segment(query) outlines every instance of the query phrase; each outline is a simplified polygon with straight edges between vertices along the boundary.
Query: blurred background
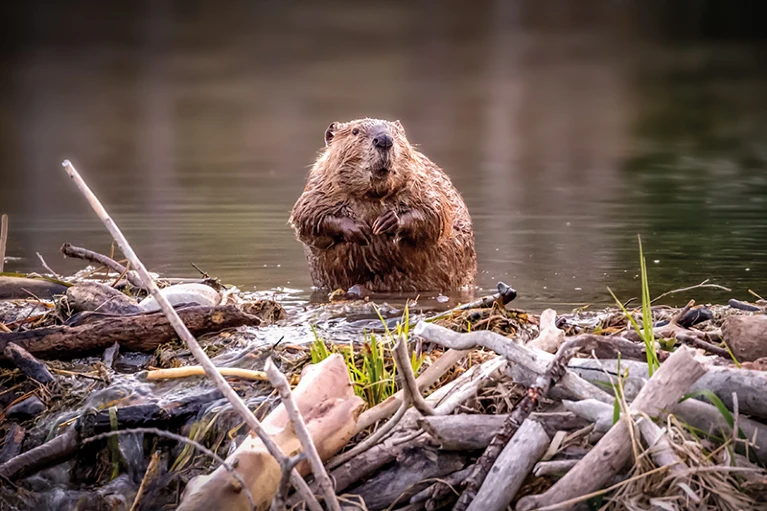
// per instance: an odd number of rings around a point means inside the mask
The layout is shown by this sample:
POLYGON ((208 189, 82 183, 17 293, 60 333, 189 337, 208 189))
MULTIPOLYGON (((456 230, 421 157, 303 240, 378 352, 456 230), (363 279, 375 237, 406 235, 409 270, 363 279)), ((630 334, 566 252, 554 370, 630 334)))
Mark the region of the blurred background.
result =
POLYGON ((0 90, 0 211, 10 214, 10 233, 7 271, 42 271, 36 251, 60 274, 83 267, 80 261, 63 260, 58 250, 63 241, 109 253, 110 237, 61 169, 60 162, 68 157, 93 188, 151 270, 174 276, 196 276, 191 263, 244 290, 286 287, 308 294, 311 284, 303 252, 286 220, 331 122, 362 117, 400 119, 413 143, 448 173, 465 198, 474 220, 480 271, 478 286, 492 289, 499 279, 517 287, 520 307, 611 303, 607 285, 622 298, 640 295, 637 233, 644 241, 652 295, 707 280, 733 288, 733 293, 711 293, 710 299, 748 298, 747 288, 767 295, 767 44, 762 3, 698 1, 483 1, 361 2, 45 1, 3 2, 4 36, 0 90))

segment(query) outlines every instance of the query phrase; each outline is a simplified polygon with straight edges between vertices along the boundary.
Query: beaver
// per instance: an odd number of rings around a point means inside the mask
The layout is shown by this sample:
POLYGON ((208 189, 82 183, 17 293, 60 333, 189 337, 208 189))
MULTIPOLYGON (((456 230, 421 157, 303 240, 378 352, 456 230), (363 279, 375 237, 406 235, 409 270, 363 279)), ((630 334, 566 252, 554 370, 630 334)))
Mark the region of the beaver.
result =
POLYGON ((304 190, 292 209, 290 220, 298 239, 304 246, 314 286, 323 289, 345 289, 359 285, 373 292, 448 291, 473 287, 476 275, 475 244, 470 214, 461 196, 445 173, 410 144, 400 122, 366 118, 345 122, 332 122, 325 132, 325 147, 312 167, 304 190))

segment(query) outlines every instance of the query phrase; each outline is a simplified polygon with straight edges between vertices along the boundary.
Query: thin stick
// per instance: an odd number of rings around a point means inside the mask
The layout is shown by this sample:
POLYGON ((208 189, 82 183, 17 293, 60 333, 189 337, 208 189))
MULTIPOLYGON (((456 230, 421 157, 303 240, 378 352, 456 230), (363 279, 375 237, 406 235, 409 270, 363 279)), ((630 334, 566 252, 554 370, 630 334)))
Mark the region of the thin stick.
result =
POLYGON ((382 426, 371 435, 351 449, 330 459, 326 464, 328 469, 332 470, 342 465, 351 459, 368 450, 376 445, 388 435, 404 416, 411 404, 410 394, 406 393, 396 413, 382 426))
MULTIPOLYGON (((138 273, 141 282, 147 287, 180 338, 187 346, 200 365, 204 367, 206 373, 248 425, 257 435, 272 456, 281 464, 287 458, 274 441, 263 429, 260 423, 240 397, 227 382, 181 320, 178 314, 162 293, 142 262, 135 253, 125 237, 96 197, 69 161, 65 160, 62 164, 67 173, 90 204, 119 246, 123 253, 138 273)), ((312 511, 323 511, 306 483, 297 471, 293 469, 291 479, 296 489, 312 511)))
POLYGON ((8 215, 3 213, 0 217, 0 272, 4 272, 4 266, 9 227, 8 222, 8 215))
POLYGON ((695 300, 689 300, 687 304, 670 320, 670 323, 678 326, 680 321, 684 315, 688 313, 691 308, 695 303, 695 300))
POLYGON ((130 511, 136 511, 145 490, 147 484, 156 476, 159 463, 159 451, 155 451, 152 455, 148 466, 133 502, 130 511))
MULTIPOLYGON (((60 250, 64 255, 68 257, 81 259, 105 266, 119 274, 126 273, 129 282, 136 287, 144 288, 143 279, 134 272, 127 271, 123 265, 109 257, 85 248, 74 246, 68 243, 64 243, 60 250)), ((97 202, 98 206, 107 217, 102 218, 94 203, 91 204, 94 209, 105 224, 112 235, 115 235, 107 221, 116 229, 118 229, 107 213, 89 189, 87 193, 81 187, 81 191, 86 195, 90 203, 89 193, 97 202)), ((63 164, 69 174, 69 168, 76 173, 76 171, 67 160, 63 164)), ((126 253, 127 260, 133 263, 133 257, 128 257, 126 253)), ((78 178, 73 178, 80 189, 77 179, 83 180, 78 176, 78 178)), ((118 241, 118 245, 122 248, 122 244, 118 241)), ((88 186, 83 182, 83 186, 88 186)))
MULTIPOLYGON (((203 376, 206 374, 205 369, 201 366, 185 366, 181 367, 148 371, 145 375, 147 381, 183 378, 195 376, 203 376)), ((239 368, 221 367, 217 369, 220 374, 224 376, 235 377, 257 381, 269 381, 266 372, 239 368)))
POLYGON ((708 283, 710 279, 707 279, 699 284, 692 286, 668 291, 662 294, 651 300, 651 304, 657 301, 666 296, 681 292, 683 292, 701 288, 713 288, 718 289, 729 292, 732 290, 720 285, 708 283))
POLYGON ((402 334, 394 348, 393 353, 398 370, 401 376, 403 388, 409 396, 415 408, 424 415, 429 416, 434 415, 434 409, 428 404, 420 393, 411 364, 407 346, 407 339, 402 334))
POLYGON ((287 378, 277 369, 270 356, 265 363, 265 370, 271 384, 280 394, 284 406, 293 425, 294 430, 311 467, 314 477, 318 482, 326 503, 331 511, 342 511, 334 490, 334 486, 325 469, 322 461, 301 414, 295 402, 287 378))
POLYGON ((50 273, 54 275, 56 278, 60 278, 60 275, 49 267, 42 255, 38 252, 36 252, 37 257, 38 257, 41 262, 42 266, 50 273))
MULTIPOLYGON (((127 262, 125 269, 113 282, 110 287, 115 287, 128 273, 130 269, 130 262, 127 262)), ((107 270, 107 276, 108 274, 108 268, 107 270)))
MULTIPOLYGON (((437 382, 449 370, 469 354, 470 350, 458 350, 450 349, 445 352, 420 375, 416 380, 418 384, 419 392, 426 389, 437 382)), ((363 413, 359 418, 357 424, 356 433, 363 431, 377 422, 390 416, 400 408, 405 391, 401 390, 381 403, 363 413)))

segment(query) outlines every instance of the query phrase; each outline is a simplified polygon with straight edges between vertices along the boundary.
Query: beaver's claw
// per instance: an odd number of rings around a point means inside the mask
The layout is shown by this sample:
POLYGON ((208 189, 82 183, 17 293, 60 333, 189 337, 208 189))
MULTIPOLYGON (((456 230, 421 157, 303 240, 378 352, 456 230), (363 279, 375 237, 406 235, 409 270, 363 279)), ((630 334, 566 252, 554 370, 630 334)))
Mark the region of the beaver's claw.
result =
POLYGON ((398 229, 400 221, 397 213, 393 210, 389 210, 376 219, 372 227, 374 236, 384 233, 393 233, 398 229))
POLYGON ((343 223, 342 230, 343 239, 347 242, 363 245, 368 245, 370 241, 371 233, 370 227, 365 224, 351 220, 343 223))

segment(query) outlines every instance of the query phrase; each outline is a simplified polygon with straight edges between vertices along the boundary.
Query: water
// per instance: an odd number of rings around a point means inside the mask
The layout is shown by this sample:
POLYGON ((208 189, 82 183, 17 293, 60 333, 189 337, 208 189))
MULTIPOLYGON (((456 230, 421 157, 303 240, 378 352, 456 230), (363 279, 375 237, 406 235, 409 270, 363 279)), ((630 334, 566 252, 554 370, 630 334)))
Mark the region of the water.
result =
POLYGON ((625 2, 544 3, 512 2, 385 4, 314 2, 291 7, 254 2, 169 2, 156 0, 121 4, 97 2, 26 2, 4 7, 12 26, 2 50, 4 79, 0 83, 0 210, 10 215, 11 230, 8 271, 40 271, 36 251, 60 274, 80 269, 82 263, 63 259, 58 250, 63 241, 108 253, 111 239, 59 167, 69 157, 110 211, 150 269, 173 276, 196 276, 190 263, 244 290, 294 289, 306 299, 312 287, 302 250, 286 221, 329 122, 367 116, 402 120, 411 141, 448 172, 469 206, 476 230, 480 293, 502 279, 519 290, 518 305, 535 309, 609 303, 608 285, 621 297, 639 296, 637 234, 643 235, 653 294, 709 279, 734 291, 684 294, 675 300, 748 298, 748 288, 764 294, 767 271, 767 71, 764 42, 754 28, 754 12, 625 2))

